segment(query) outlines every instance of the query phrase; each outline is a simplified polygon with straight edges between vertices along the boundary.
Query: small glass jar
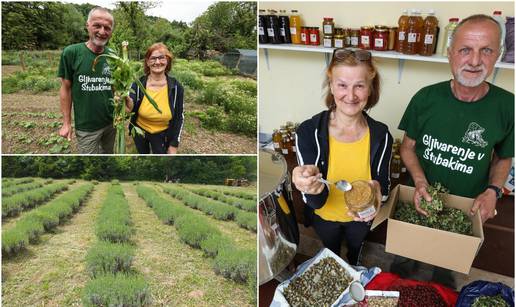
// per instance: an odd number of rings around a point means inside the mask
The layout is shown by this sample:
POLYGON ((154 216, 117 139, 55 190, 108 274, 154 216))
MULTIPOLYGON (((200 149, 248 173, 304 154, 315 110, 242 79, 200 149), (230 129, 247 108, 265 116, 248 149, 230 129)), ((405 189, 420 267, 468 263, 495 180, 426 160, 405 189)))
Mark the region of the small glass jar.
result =
POLYGON ((333 39, 333 46, 336 48, 342 48, 346 46, 345 44, 345 40, 344 29, 340 28, 335 28, 335 33, 333 39))
POLYGON ((373 35, 374 39, 373 49, 376 51, 386 51, 388 50, 388 46, 389 32, 388 28, 384 26, 375 26, 374 37, 373 35))
POLYGON ((359 48, 367 50, 371 50, 372 49, 373 35, 374 30, 373 28, 368 26, 361 27, 360 34, 359 48))
POLYGON ((309 28, 307 27, 301 27, 301 44, 308 45, 310 44, 309 33, 309 28))
POLYGON ((326 48, 332 48, 334 46, 333 41, 333 37, 330 35, 324 35, 323 40, 323 46, 326 48))
POLYGON ((345 200, 349 211, 353 213, 360 218, 365 218, 372 215, 376 213, 377 210, 376 205, 376 200, 374 188, 372 186, 368 181, 362 180, 358 180, 351 183, 352 185, 352 189, 344 193, 345 200))
POLYGON ((334 33, 334 23, 333 18, 329 17, 324 17, 323 24, 323 35, 325 36, 330 35, 331 37, 334 33))
POLYGON ((319 46, 320 44, 320 34, 319 27, 311 27, 310 30, 310 45, 319 46))
POLYGON ((360 37, 360 29, 350 29, 349 34, 350 39, 350 43, 349 46, 352 47, 357 48, 359 47, 360 37))

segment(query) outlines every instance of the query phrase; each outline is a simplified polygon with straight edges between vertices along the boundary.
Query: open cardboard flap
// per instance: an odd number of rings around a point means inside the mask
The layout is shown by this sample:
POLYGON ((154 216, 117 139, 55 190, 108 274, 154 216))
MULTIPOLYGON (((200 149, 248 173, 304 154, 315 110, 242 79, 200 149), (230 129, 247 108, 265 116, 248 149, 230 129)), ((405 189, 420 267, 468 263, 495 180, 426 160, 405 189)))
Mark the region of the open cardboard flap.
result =
POLYGON ((399 185, 398 185, 393 189, 391 190, 389 198, 386 203, 382 205, 377 215, 373 221, 370 229, 373 230, 379 225, 389 218, 393 209, 395 205, 398 201, 398 197, 399 185))

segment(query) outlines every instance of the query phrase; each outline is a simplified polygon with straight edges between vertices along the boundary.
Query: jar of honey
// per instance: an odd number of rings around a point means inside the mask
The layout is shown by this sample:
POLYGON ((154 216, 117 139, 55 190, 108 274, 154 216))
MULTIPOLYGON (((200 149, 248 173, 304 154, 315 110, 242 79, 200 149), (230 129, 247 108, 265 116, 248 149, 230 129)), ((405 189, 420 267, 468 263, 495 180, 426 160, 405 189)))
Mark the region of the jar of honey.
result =
POLYGON ((389 31, 387 27, 385 26, 375 26, 374 37, 373 35, 374 39, 373 49, 376 51, 386 51, 388 50, 389 38, 389 31))
POLYGON ((373 186, 368 181, 362 180, 358 180, 351 183, 352 185, 352 189, 344 193, 345 201, 349 211, 353 213, 360 218, 365 218, 372 215, 376 213, 377 210, 376 205, 376 201, 375 192, 373 186))
POLYGON ((372 49, 373 35, 374 30, 373 28, 368 26, 365 26, 360 28, 360 38, 359 45, 358 47, 362 49, 368 50, 372 49))
POLYGON ((319 46, 320 44, 320 34, 319 27, 310 27, 310 32, 309 30, 310 36, 309 41, 310 39, 310 45, 319 46))
POLYGON ((389 43, 388 50, 393 50, 397 49, 399 43, 398 38, 397 31, 398 33, 398 28, 396 27, 389 27, 389 43))
POLYGON ((345 44, 345 40, 344 29, 340 28, 335 28, 335 33, 333 39, 333 46, 336 48, 342 48, 346 46, 345 44))
POLYGON ((349 46, 356 48, 360 47, 359 46, 360 38, 360 29, 350 29, 349 32, 350 42, 349 46))

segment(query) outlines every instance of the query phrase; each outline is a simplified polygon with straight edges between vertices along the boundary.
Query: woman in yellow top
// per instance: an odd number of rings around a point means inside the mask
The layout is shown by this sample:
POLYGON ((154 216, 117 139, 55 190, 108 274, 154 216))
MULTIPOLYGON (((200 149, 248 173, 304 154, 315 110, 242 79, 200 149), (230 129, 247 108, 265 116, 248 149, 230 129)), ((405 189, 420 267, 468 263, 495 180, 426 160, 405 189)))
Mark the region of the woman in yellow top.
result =
POLYGON ((342 239, 346 240, 348 262, 354 265, 358 264, 362 244, 370 228, 370 222, 378 212, 360 218, 348 211, 343 192, 332 185, 327 186, 317 180, 322 177, 333 183, 342 179, 352 182, 358 180, 367 180, 376 194, 377 206, 387 199, 390 186, 389 164, 393 139, 386 125, 373 119, 365 112, 378 103, 380 90, 380 78, 368 51, 363 50, 335 49, 331 63, 327 68, 325 84, 328 88, 326 99, 327 110, 315 115, 301 124, 297 131, 296 145, 297 149, 298 166, 293 170, 293 183, 301 191, 305 204, 305 225, 312 225, 325 246, 339 256, 342 239))
POLYGON ((169 75, 172 64, 173 56, 164 43, 156 43, 149 47, 146 53, 144 63, 144 69, 145 75, 140 80, 145 87, 147 92, 156 102, 162 113, 159 113, 150 103, 143 93, 134 83, 132 87, 135 92, 130 94, 130 97, 134 102, 132 110, 133 114, 130 127, 137 150, 141 154, 148 154, 152 151, 153 154, 176 154, 183 125, 183 98, 184 90, 181 84, 174 78, 169 75), (135 127, 143 130, 143 134, 136 133, 131 130, 135 127))

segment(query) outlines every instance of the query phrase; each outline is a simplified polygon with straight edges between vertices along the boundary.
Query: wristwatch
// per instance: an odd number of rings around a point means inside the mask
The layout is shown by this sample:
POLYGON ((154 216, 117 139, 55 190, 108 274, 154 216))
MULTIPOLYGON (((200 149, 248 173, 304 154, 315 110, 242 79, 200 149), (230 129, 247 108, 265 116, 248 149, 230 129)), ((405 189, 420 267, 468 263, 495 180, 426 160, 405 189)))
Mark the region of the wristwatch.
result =
POLYGON ((486 188, 494 190, 496 193, 496 197, 497 199, 501 199, 503 195, 502 189, 494 185, 488 185, 488 187, 486 188))

